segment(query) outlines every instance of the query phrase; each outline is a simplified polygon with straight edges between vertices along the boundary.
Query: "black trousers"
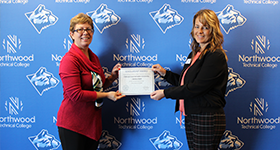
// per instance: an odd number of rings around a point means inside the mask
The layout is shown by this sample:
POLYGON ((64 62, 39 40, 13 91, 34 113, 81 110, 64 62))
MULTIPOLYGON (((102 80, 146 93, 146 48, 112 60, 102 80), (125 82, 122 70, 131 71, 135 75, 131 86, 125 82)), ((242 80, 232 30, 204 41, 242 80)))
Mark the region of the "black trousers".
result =
POLYGON ((61 141, 62 149, 65 150, 96 150, 98 147, 99 142, 87 137, 83 135, 72 131, 64 128, 58 127, 59 136, 61 141))

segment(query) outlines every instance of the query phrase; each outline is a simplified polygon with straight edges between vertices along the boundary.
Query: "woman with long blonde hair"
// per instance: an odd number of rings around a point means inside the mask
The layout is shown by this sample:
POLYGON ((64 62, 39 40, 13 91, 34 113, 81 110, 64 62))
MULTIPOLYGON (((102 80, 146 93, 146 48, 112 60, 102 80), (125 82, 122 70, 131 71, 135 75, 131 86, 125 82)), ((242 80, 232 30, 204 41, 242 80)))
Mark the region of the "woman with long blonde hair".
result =
POLYGON ((152 70, 163 77, 174 86, 163 90, 158 90, 151 93, 150 97, 155 100, 159 100, 164 97, 174 99, 176 99, 176 111, 180 110, 181 116, 185 116, 185 127, 188 144, 190 150, 217 150, 222 136, 226 126, 225 114, 223 108, 226 103, 225 98, 225 94, 228 76, 227 56, 222 46, 224 40, 220 28, 219 21, 214 11, 208 9, 204 9, 197 12, 193 18, 193 25, 191 33, 192 40, 191 47, 192 51, 188 56, 188 58, 180 75, 166 70, 158 64, 152 66, 152 70))

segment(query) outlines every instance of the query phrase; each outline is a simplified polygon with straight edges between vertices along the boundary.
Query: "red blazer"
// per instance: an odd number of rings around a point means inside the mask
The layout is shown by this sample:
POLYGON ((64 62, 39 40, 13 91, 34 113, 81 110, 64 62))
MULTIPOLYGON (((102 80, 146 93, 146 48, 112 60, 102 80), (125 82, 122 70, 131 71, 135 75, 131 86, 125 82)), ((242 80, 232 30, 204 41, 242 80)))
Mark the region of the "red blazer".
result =
POLYGON ((92 80, 92 76, 90 71, 94 71, 100 75, 104 84, 105 81, 105 77, 101 66, 98 57, 89 49, 90 60, 86 57, 80 49, 73 43, 70 49, 61 60, 59 70, 59 75, 61 79, 63 86, 63 94, 64 98, 59 109, 57 116, 57 126, 62 127, 81 134, 95 140, 99 140, 102 130, 101 109, 95 107, 96 93, 93 89, 92 80))

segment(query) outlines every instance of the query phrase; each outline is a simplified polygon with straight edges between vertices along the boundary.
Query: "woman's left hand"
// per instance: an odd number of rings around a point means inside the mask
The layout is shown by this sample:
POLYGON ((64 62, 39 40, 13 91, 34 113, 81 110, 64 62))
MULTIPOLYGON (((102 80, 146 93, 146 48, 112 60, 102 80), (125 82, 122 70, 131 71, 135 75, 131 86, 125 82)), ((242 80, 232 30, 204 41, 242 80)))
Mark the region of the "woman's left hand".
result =
POLYGON ((150 94, 150 98, 156 100, 160 100, 165 97, 164 92, 163 90, 158 90, 156 91, 155 91, 150 94))
POLYGON ((105 83, 103 85, 103 89, 105 89, 109 87, 118 77, 118 71, 120 70, 121 66, 120 62, 119 64, 118 62, 113 68, 110 76, 107 77, 105 83))
POLYGON ((121 64, 119 63, 118 63, 113 67, 112 71, 111 76, 116 79, 117 77, 118 79, 118 72, 121 68, 121 64))

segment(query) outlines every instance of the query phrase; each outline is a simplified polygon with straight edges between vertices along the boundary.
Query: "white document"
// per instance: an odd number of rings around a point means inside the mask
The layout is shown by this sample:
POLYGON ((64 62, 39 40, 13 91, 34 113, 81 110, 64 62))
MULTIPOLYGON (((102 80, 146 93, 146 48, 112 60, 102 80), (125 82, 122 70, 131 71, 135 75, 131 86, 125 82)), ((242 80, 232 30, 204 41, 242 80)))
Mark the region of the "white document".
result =
POLYGON ((140 68, 135 67, 137 68, 121 68, 119 71, 119 92, 120 92, 124 95, 149 95, 153 92, 155 88, 154 81, 154 73, 151 69, 151 68, 140 68))

